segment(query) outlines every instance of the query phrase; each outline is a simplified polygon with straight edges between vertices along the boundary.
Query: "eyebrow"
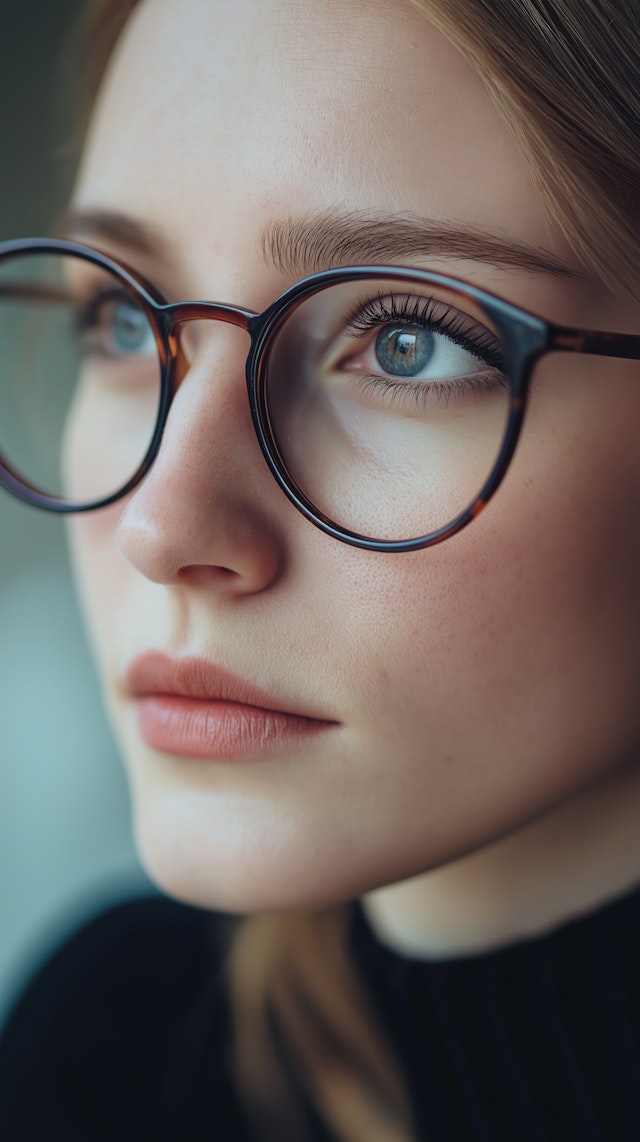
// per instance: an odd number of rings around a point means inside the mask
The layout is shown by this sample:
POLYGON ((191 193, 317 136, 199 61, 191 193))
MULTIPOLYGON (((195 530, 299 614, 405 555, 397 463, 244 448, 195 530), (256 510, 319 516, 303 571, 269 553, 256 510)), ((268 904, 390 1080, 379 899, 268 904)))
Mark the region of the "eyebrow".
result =
MULTIPOLYGON (((578 276, 578 272, 551 252, 512 238, 488 232, 477 227, 422 218, 414 215, 327 210, 270 223, 261 234, 260 250, 265 262, 284 274, 300 277, 333 267, 353 265, 398 264, 408 260, 448 257, 482 262, 501 268, 515 268, 567 278, 578 276)), ((118 212, 80 209, 65 213, 56 226, 57 236, 113 243, 139 254, 170 260, 170 248, 162 234, 148 223, 118 212)))
POLYGON ((522 242, 484 231, 476 227, 400 214, 392 215, 356 211, 341 213, 331 210, 276 222, 267 227, 261 240, 264 257, 283 272, 302 275, 338 265, 397 264, 402 260, 444 256, 483 262, 500 267, 513 267, 566 277, 577 276, 574 270, 550 252, 541 250, 522 242))
POLYGON ((54 229, 55 236, 76 241, 105 242, 124 247, 136 253, 163 258, 167 256, 169 251, 161 234, 148 224, 122 213, 105 210, 72 209, 65 212, 57 219, 54 229))

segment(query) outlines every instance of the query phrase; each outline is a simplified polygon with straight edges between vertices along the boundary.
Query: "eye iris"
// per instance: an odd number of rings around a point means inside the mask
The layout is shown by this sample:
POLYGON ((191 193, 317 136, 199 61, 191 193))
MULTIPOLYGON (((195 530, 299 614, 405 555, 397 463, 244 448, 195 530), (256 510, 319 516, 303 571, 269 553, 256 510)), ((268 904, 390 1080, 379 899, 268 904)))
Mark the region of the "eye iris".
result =
POLYGON ((122 352, 135 352, 145 348, 149 335, 149 328, 147 320, 143 312, 128 304, 122 303, 114 306, 112 318, 112 338, 118 350, 122 352))
POLYGON ((412 327, 408 326, 392 327, 388 326, 380 330, 375 343, 375 349, 378 362, 386 372, 398 376, 414 376, 426 367, 434 353, 433 336, 429 331, 421 327, 412 327))

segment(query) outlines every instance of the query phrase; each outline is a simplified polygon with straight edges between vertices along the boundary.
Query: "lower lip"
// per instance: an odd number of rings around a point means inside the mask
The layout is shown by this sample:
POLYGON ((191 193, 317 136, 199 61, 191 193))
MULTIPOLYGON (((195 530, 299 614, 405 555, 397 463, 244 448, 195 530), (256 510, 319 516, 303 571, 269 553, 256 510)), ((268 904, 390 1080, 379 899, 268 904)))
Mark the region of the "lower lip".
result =
POLYGON ((139 732, 149 746, 161 751, 188 757, 222 760, 268 754, 281 751, 332 727, 336 724, 246 705, 224 701, 206 700, 175 695, 149 695, 136 699, 139 732))

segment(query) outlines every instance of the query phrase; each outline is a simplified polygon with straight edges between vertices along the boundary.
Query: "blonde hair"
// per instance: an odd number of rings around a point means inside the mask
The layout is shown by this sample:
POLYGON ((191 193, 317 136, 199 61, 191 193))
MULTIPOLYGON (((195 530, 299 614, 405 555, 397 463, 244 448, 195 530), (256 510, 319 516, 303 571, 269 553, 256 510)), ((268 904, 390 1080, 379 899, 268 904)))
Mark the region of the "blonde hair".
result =
MULTIPOLYGON (((633 0, 411 0, 462 52, 482 78, 492 99, 516 136, 528 161, 542 206, 560 226, 579 258, 614 292, 640 301, 640 60, 637 12, 633 0)), ((237 1088, 257 1140, 306 1142, 309 1107, 341 1142, 411 1142, 415 1135, 410 1102, 402 1074, 349 961, 345 935, 349 909, 343 906, 326 912, 250 917, 240 925, 226 968, 233 1013, 233 1071, 237 1088)), ((98 0, 92 5, 93 85, 95 91, 116 39, 137 0, 98 0)))

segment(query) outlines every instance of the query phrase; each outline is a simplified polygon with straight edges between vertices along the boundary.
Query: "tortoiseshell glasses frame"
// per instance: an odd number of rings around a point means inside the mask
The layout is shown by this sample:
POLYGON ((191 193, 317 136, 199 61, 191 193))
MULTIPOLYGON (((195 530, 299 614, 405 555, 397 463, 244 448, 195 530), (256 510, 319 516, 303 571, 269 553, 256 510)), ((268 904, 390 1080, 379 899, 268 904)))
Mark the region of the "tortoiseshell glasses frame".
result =
MULTIPOLYGON (((481 512, 503 481, 518 442, 525 415, 530 378, 535 364, 549 352, 577 353, 640 360, 640 336, 567 327, 549 322, 488 292, 444 274, 392 266, 345 267, 316 273, 289 287, 262 314, 227 304, 204 301, 167 302, 154 286, 130 266, 89 247, 58 239, 26 239, 0 243, 0 265, 21 255, 63 255, 83 260, 116 277, 146 316, 155 338, 160 368, 160 383, 157 416, 147 451, 132 477, 112 494, 99 500, 71 504, 24 481, 0 451, 0 486, 32 506, 57 513, 86 512, 113 504, 133 490, 148 472, 158 452, 175 390, 175 370, 179 349, 178 329, 186 322, 212 320, 234 325, 249 334, 250 345, 246 360, 246 381, 253 426, 267 465, 286 496, 307 519, 330 536, 354 546, 380 552, 406 552, 437 544, 461 531, 481 512), (371 538, 341 526, 322 512, 296 483, 274 434, 267 382, 267 364, 274 341, 285 322, 303 302, 335 284, 369 282, 376 279, 406 287, 412 283, 424 289, 434 288, 471 304, 483 313, 501 338, 509 384, 508 407, 502 440, 492 468, 474 499, 445 526, 413 538, 397 540, 371 538)), ((0 299, 11 291, 0 284, 0 299)))

